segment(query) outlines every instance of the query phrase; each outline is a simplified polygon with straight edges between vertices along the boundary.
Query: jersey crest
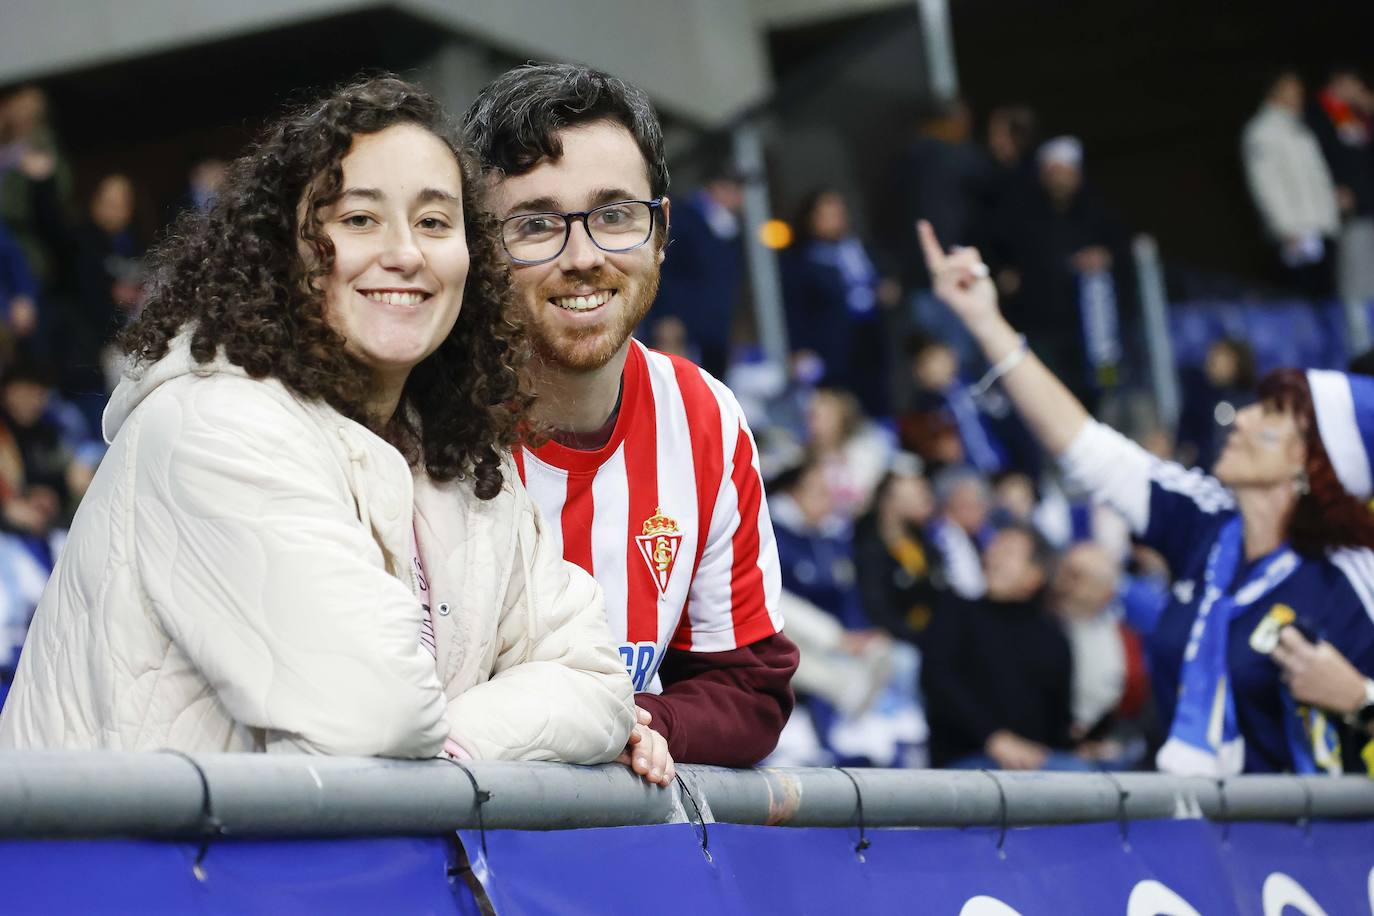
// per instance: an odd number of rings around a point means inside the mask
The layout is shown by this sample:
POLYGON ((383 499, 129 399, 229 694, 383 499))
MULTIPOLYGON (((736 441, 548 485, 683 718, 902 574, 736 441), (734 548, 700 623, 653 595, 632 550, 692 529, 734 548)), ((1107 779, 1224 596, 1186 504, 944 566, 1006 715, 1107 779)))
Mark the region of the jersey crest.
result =
POLYGON ((663 514, 660 508, 643 523, 642 533, 634 538, 660 594, 665 593, 683 537, 683 533, 674 519, 663 514))
POLYGON ((1255 652, 1266 655, 1270 654, 1278 647, 1280 634, 1283 628, 1293 623, 1296 619, 1296 613, 1287 605, 1279 603, 1274 605, 1256 627, 1249 638, 1249 645, 1255 652))

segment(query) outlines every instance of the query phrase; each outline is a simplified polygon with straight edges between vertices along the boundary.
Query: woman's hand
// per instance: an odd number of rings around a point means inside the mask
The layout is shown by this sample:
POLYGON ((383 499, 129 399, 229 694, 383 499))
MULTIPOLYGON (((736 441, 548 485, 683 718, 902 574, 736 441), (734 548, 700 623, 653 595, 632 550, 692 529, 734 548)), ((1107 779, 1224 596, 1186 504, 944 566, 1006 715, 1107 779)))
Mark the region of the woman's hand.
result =
POLYGON ((1365 677, 1337 650, 1325 640, 1313 645, 1296 627, 1286 626, 1280 634, 1279 643, 1270 656, 1282 669, 1281 676, 1299 702, 1307 703, 1341 714, 1352 714, 1365 704, 1365 677))
POLYGON ((976 248, 956 248, 947 254, 941 246, 931 225, 925 219, 917 223, 917 231, 936 295, 949 306, 967 327, 977 336, 979 329, 1000 319, 996 288, 989 276, 988 268, 976 248))
POLYGON ((651 728, 652 716, 648 711, 636 706, 636 724, 631 732, 625 749, 615 760, 628 766, 647 781, 662 786, 671 786, 675 776, 675 767, 667 748, 667 739, 651 728))
MULTIPOLYGON (((936 294, 958 316, 982 350, 990 366, 995 367, 984 384, 998 380, 1032 434, 1052 456, 1060 456, 1090 419, 1080 402, 1028 351, 1026 341, 1009 325, 1000 312, 996 289, 976 248, 960 248, 945 254, 928 221, 919 221, 917 230, 936 294)), ((1065 327, 1063 334, 1077 333, 1065 327)))

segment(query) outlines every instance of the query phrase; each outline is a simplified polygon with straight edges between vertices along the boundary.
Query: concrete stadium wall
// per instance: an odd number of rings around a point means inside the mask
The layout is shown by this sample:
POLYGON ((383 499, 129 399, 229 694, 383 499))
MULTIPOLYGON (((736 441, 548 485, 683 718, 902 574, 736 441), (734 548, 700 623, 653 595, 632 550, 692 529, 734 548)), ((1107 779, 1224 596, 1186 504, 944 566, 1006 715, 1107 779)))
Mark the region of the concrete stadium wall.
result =
POLYGON ((54 2, 50 0, 6 0, 0 10, 0 85, 27 80, 228 38, 376 6, 375 0, 296 0, 286 5, 277 0, 235 0, 231 4, 212 0, 83 0, 79 2, 54 2))
POLYGON ((575 60, 611 69, 644 87, 670 113, 713 127, 769 93, 770 80, 763 41, 751 5, 733 0, 585 0, 576 4, 539 0, 504 0, 499 4, 449 0, 400 0, 388 4, 371 0, 236 0, 232 3, 191 0, 92 0, 80 3, 56 3, 49 0, 6 0, 0 18, 0 85, 77 70, 350 13, 389 9, 423 19, 462 37, 510 55, 575 60))

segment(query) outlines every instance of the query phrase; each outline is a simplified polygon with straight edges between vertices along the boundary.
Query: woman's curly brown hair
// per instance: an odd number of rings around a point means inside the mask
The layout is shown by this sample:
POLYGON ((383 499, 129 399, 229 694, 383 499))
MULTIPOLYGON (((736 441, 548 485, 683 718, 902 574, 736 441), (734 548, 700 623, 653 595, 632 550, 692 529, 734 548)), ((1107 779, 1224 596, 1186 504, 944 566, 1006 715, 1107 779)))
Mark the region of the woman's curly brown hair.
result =
POLYGON ((435 99, 422 89, 391 76, 351 83, 320 102, 287 115, 270 128, 252 152, 233 163, 209 214, 185 213, 152 257, 152 287, 143 314, 120 336, 120 347, 139 365, 163 358, 175 336, 190 327, 190 350, 197 363, 211 362, 219 351, 254 378, 276 378, 303 399, 323 401, 346 416, 373 428, 436 481, 471 477, 478 498, 492 499, 502 486, 501 452, 516 442, 532 400, 522 373, 530 351, 523 331, 510 317, 510 279, 495 220, 481 205, 480 167, 435 99), (459 320, 438 349, 410 372, 394 417, 382 427, 365 412, 372 375, 327 321, 325 298, 317 283, 333 269, 334 249, 320 223, 320 211, 339 198, 343 179, 341 163, 356 135, 373 134, 396 124, 414 124, 432 133, 451 149, 461 169, 464 222, 470 262, 459 320), (299 255, 300 240, 315 252, 310 264, 299 255))

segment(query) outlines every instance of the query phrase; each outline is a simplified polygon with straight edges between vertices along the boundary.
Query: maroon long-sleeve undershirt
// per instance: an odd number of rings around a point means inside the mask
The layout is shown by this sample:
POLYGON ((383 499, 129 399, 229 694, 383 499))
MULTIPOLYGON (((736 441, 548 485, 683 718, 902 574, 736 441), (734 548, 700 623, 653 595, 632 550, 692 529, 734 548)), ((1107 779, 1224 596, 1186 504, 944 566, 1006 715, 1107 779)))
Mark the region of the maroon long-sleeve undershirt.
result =
POLYGON ((638 693, 635 702, 652 715, 651 727, 667 738, 669 751, 675 762, 747 767, 755 765, 773 750, 795 703, 790 681, 799 661, 799 648, 780 632, 739 649, 712 653, 668 650, 658 673, 664 689, 661 694, 638 693))

